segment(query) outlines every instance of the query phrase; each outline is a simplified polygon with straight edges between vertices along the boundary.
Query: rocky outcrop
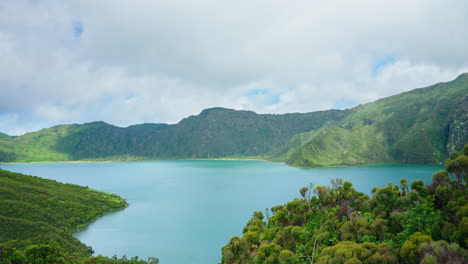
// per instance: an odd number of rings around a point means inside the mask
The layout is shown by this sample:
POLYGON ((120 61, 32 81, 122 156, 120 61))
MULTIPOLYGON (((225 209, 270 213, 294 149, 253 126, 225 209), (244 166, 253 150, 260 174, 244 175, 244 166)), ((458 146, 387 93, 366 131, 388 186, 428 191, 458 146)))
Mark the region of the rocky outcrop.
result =
POLYGON ((449 153, 463 149, 464 144, 468 143, 468 94, 457 106, 457 108, 449 124, 449 131, 448 140, 446 148, 446 152, 449 153))

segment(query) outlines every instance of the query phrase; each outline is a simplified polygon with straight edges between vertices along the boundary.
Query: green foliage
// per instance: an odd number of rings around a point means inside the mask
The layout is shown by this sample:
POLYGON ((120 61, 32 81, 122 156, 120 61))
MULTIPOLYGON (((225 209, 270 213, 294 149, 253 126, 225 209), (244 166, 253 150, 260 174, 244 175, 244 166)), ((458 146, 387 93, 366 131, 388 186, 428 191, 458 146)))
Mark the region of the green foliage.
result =
POLYGON ((93 190, 85 187, 69 184, 64 184, 51 180, 0 170, 0 263, 35 263, 39 264, 60 263, 149 263, 145 261, 132 262, 116 259, 116 261, 102 257, 91 257, 92 249, 73 237, 73 233, 106 213, 124 208, 128 205, 125 200, 116 195, 93 190))
POLYGON ((442 212, 433 208, 430 203, 422 203, 418 204, 407 212, 404 215, 401 219, 402 223, 403 231, 397 235, 398 238, 401 244, 408 239, 411 235, 417 232, 428 235, 435 238, 440 236, 440 227, 443 221, 443 216, 442 212))
POLYGON ((237 237, 233 237, 226 246, 222 248, 223 257, 222 261, 225 263, 237 263, 241 264, 244 263, 248 263, 249 255, 249 245, 245 239, 237 237))
POLYGON ((456 156, 456 158, 447 160, 445 164, 446 169, 449 174, 457 176, 456 177, 456 181, 461 184, 462 183, 466 183, 468 180, 468 155, 461 155, 461 154, 456 156))
POLYGON ((53 246, 47 245, 32 245, 27 247, 25 251, 25 255, 26 259, 32 263, 43 264, 65 263, 65 259, 57 243, 53 246))
POLYGON ((412 182, 411 187, 412 190, 417 191, 420 196, 425 197, 429 194, 429 191, 427 187, 425 185, 424 187, 424 182, 421 180, 416 180, 412 182))
MULTIPOLYGON (((313 192, 316 196, 308 197, 311 187, 302 187, 299 192, 301 199, 295 199, 283 205, 274 206, 271 210, 272 214, 264 220, 263 214, 256 212, 245 228, 243 237, 234 237, 223 249, 223 264, 245 263, 400 263, 465 263, 467 258, 468 232, 468 191, 466 182, 450 181, 446 171, 439 171, 433 175, 433 182, 427 187, 422 180, 413 181, 409 192, 407 179, 401 178, 401 186, 389 184, 385 187, 373 189, 371 198, 356 191, 350 182, 339 179, 333 179, 330 186, 316 186, 313 192)), ((455 154, 450 157, 456 159, 465 155, 455 154)))
POLYGON ((405 195, 408 191, 408 183, 406 178, 401 178, 400 181, 401 186, 400 186, 402 191, 402 195, 405 195))
POLYGON ((409 237, 409 239, 404 242, 400 250, 400 258, 403 263, 417 263, 418 257, 416 254, 417 249, 419 245, 423 243, 432 241, 432 239, 429 235, 425 235, 419 232, 415 233, 409 237))
POLYGON ((433 194, 434 194, 439 186, 443 186, 448 184, 449 182, 449 177, 447 172, 445 171, 439 171, 433 175, 432 179, 433 183, 429 186, 428 185, 428 189, 432 195, 433 194))
POLYGON ((296 255, 292 252, 288 250, 282 250, 279 255, 279 263, 282 264, 294 264, 298 263, 298 259, 296 255))
POLYGON ((434 241, 424 242, 420 244, 416 251, 416 255, 421 259, 421 264, 442 263, 464 263, 468 258, 467 251, 462 249, 458 244, 454 243, 450 243, 450 244, 445 241, 441 240, 442 241, 434 241))
POLYGON ((322 252, 320 258, 316 261, 320 264, 355 263, 370 263, 368 264, 380 263, 384 264, 389 263, 398 263, 397 255, 393 248, 387 244, 383 243, 377 245, 374 243, 364 243, 360 244, 348 241, 344 241, 336 244, 336 245, 325 248, 322 252))

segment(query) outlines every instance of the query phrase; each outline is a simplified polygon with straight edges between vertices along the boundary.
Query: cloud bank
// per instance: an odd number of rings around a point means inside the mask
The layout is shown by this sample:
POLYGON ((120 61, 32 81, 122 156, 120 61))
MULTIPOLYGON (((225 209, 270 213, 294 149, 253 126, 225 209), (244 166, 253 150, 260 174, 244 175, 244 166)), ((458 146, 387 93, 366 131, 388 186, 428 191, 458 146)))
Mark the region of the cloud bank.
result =
POLYGON ((15 135, 57 124, 101 120, 121 126, 145 122, 178 122, 181 118, 198 113, 205 108, 216 106, 252 110, 262 113, 306 112, 335 108, 346 108, 412 89, 455 78, 458 74, 468 71, 468 1, 400 1, 357 0, 353 1, 317 1, 241 0, 237 1, 191 0, 128 1, 108 0, 96 1, 4 0, 0 5, 0 131, 15 135))

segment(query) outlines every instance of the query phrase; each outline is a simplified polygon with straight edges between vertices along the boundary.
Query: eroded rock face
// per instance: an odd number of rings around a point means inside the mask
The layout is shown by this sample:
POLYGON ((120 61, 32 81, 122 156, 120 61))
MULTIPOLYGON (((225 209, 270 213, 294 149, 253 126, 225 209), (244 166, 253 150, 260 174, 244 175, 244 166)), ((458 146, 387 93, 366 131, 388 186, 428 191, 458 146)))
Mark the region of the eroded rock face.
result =
POLYGON ((449 133, 447 145, 446 150, 448 154, 454 151, 458 151, 462 149, 464 145, 468 142, 468 94, 458 105, 456 110, 449 124, 449 133))

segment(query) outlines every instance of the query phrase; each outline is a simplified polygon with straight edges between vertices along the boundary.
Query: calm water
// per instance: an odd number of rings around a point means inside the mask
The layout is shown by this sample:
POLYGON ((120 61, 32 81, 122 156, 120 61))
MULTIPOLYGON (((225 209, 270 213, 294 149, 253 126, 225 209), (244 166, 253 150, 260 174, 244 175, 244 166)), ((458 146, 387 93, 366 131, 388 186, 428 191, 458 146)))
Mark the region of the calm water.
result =
POLYGON ((85 186, 117 194, 127 199, 130 205, 127 209, 105 216, 75 236, 86 244, 92 246, 96 253, 108 256, 118 255, 137 256, 145 258, 152 256, 158 257, 162 264, 212 264, 219 263, 221 255, 221 247, 227 243, 230 237, 242 234, 242 229, 254 211, 262 211, 275 205, 284 203, 299 196, 299 189, 311 182, 317 185, 329 184, 330 179, 339 177, 353 182, 358 191, 369 193, 373 186, 384 186, 391 182, 398 183, 401 177, 406 177, 410 183, 413 179, 421 179, 428 183, 433 173, 443 167, 437 166, 383 165, 316 169, 301 169, 289 167, 284 164, 254 161, 151 161, 147 162, 78 163, 18 164, 4 164, 0 165, 4 169, 85 186))

